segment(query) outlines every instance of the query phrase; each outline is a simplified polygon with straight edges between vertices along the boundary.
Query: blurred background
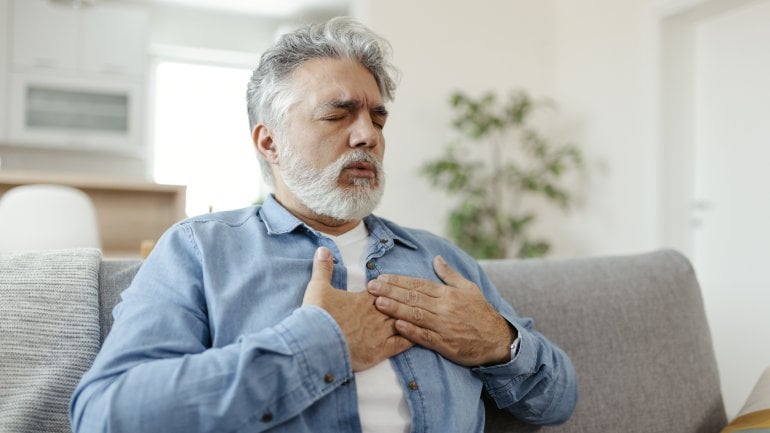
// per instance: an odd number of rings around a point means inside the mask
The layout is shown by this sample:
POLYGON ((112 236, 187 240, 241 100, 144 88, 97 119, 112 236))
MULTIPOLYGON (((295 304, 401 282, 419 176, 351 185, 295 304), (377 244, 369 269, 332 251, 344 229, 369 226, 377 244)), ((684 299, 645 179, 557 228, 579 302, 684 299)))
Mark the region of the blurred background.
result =
MULTIPOLYGON (((770 81, 770 0, 477 0, 473 2, 381 0, 0 0, 0 191, 27 182, 66 183, 91 192, 101 215, 130 215, 125 197, 156 196, 152 210, 170 203, 163 220, 247 206, 270 193, 263 185, 251 143, 245 105, 245 85, 262 52, 279 34, 308 22, 319 22, 338 15, 354 16, 390 41, 401 78, 386 130, 387 192, 377 213, 405 225, 446 234, 447 215, 458 199, 435 188, 420 173, 425 163, 439 157, 453 139, 451 93, 458 91, 475 96, 523 89, 536 98, 549 98, 555 108, 537 127, 554 142, 571 142, 582 152, 583 170, 567 179, 572 199, 569 211, 530 202, 536 214, 530 230, 550 243, 550 258, 637 253, 663 248, 677 248, 693 262, 701 284, 717 356, 728 417, 736 414, 770 357, 770 277, 762 271, 770 256, 770 170, 766 167, 770 158, 770 81)), ((127 232, 132 224, 123 223, 101 232, 127 232)), ((689 368, 685 359, 671 369, 689 368)), ((127 254, 122 243, 114 254, 127 254)))

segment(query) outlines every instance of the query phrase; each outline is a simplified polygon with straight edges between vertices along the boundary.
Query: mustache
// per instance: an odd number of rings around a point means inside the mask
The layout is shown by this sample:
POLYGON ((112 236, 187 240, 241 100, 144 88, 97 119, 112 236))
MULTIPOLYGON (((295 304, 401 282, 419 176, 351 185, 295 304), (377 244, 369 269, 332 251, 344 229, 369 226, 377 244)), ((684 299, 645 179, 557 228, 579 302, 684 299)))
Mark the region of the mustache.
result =
POLYGON ((360 163, 362 162, 370 164, 378 177, 379 177, 383 170, 381 161, 370 153, 360 149, 344 155, 335 161, 330 169, 337 173, 341 173, 344 169, 352 164, 360 163))

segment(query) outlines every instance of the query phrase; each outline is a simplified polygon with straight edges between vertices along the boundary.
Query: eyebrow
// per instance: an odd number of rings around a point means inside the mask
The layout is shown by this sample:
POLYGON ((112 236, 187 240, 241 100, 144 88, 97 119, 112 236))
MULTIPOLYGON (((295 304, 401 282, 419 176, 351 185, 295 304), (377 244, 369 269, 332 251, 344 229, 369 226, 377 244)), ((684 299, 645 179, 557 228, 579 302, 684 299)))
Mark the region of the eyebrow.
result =
MULTIPOLYGON (((342 109, 351 112, 361 107, 361 102, 357 100, 348 100, 334 99, 319 106, 315 111, 316 113, 320 113, 329 108, 338 109, 342 109)), ((383 117, 387 117, 389 113, 384 105, 381 104, 373 107, 369 110, 372 114, 383 117)))

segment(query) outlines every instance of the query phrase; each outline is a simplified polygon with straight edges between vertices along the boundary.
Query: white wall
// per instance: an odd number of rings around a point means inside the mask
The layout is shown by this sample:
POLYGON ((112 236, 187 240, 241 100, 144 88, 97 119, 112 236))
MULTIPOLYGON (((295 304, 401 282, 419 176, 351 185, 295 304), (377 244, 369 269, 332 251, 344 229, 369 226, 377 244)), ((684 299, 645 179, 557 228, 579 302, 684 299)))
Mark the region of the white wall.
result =
POLYGON ((528 1, 483 0, 472 3, 434 0, 421 2, 360 0, 353 9, 359 18, 392 42, 395 62, 404 74, 386 131, 388 186, 379 213, 404 223, 442 233, 448 204, 443 196, 427 186, 426 180, 416 175, 419 165, 438 154, 449 136, 448 94, 458 88, 475 95, 489 89, 503 91, 523 87, 537 96, 554 97, 570 138, 582 147, 588 160, 588 176, 577 208, 567 217, 557 210, 543 216, 538 230, 553 241, 555 256, 640 252, 658 247, 658 164, 656 94, 656 28, 648 10, 652 0, 603 1, 591 0, 576 2, 570 0, 528 1))
POLYGON ((539 96, 549 94, 553 79, 554 1, 497 0, 479 0, 472 3, 440 0, 410 1, 405 0, 377 1, 362 0, 354 3, 353 14, 392 43, 395 65, 401 70, 402 77, 385 131, 387 143, 385 166, 387 177, 386 194, 377 213, 406 225, 443 233, 444 221, 449 205, 445 197, 429 187, 425 179, 417 175, 420 165, 439 154, 449 137, 450 125, 449 94, 455 90, 463 90, 475 96, 487 90, 507 91, 522 87, 539 96))
POLYGON ((578 211, 566 222, 575 242, 562 247, 562 254, 610 254, 643 251, 659 247, 658 230, 658 167, 659 163, 657 93, 657 27, 650 10, 651 0, 586 0, 582 1, 558 0, 556 74, 553 96, 566 112, 578 117, 575 140, 582 145, 593 166, 584 208, 578 211))
POLYGON ((149 6, 151 28, 149 37, 150 45, 165 45, 250 53, 254 53, 256 66, 259 55, 273 40, 277 28, 283 23, 279 20, 232 13, 221 13, 204 10, 164 5, 149 6))
MULTIPOLYGON (((9 43, 7 39, 8 33, 7 29, 0 29, 0 101, 6 101, 8 89, 6 85, 8 77, 8 47, 9 43)), ((7 133, 7 111, 4 103, 0 102, 0 143, 4 140, 7 133)), ((0 0, 0 23, 6 23, 8 18, 9 9, 8 0, 0 0)), ((0 168, 3 162, 0 159, 0 168)))

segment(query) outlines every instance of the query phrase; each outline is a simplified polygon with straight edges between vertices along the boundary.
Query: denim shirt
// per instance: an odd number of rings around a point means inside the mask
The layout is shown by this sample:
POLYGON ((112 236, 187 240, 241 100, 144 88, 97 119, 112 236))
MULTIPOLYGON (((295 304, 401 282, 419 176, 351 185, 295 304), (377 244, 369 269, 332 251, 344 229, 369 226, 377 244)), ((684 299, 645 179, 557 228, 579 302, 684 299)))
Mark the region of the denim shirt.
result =
MULTIPOLYGON (((326 246, 335 254, 332 286, 346 290, 346 270, 336 245, 327 237, 302 223, 270 196, 264 205, 192 218, 176 224, 163 235, 114 310, 115 323, 93 365, 75 390, 69 412, 75 432, 293 432, 360 432, 355 380, 344 336, 334 319, 319 307, 301 306, 316 247, 326 246)), ((411 414, 412 432, 482 432, 484 423, 483 388, 497 405, 530 423, 558 423, 570 416, 577 399, 576 376, 568 356, 532 328, 532 320, 520 318, 502 298, 475 261, 448 242, 424 231, 407 229, 373 215, 364 219, 371 238, 366 265, 367 281, 381 274, 400 274, 439 281, 432 267, 433 256, 442 255, 448 264, 479 286, 487 300, 519 332, 520 344, 516 357, 506 364, 471 368, 456 364, 419 345, 389 359, 401 381, 411 414)))

